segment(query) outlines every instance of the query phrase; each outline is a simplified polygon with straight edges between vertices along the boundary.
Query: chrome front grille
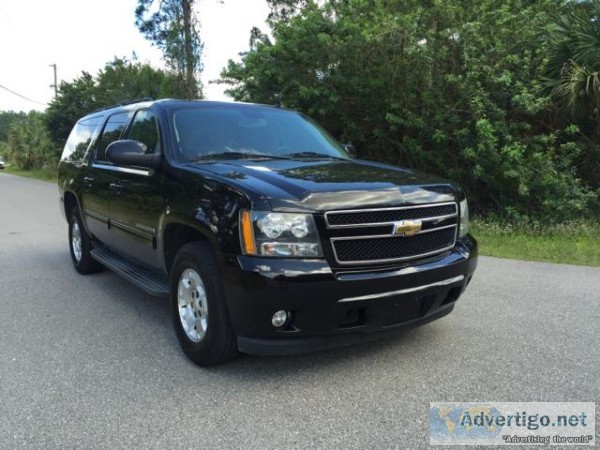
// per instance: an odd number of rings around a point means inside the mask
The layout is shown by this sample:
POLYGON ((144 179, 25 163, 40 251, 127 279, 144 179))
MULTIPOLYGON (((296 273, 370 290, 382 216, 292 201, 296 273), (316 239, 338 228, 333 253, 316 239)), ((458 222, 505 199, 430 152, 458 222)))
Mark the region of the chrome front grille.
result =
POLYGON ((457 238, 458 218, 458 205, 455 202, 404 207, 337 211, 326 212, 325 219, 333 253, 337 263, 344 265, 373 264, 416 259, 441 253, 454 247, 457 238), (419 230, 412 233, 396 233, 405 223, 418 224, 419 230), (373 228, 373 233, 367 232, 369 227, 373 228))
POLYGON ((348 211, 335 211, 329 212, 325 215, 328 227, 333 228, 343 227, 366 226, 384 225, 403 220, 408 220, 447 217, 457 216, 457 208, 456 203, 448 203, 437 205, 427 205, 411 207, 371 209, 348 211))

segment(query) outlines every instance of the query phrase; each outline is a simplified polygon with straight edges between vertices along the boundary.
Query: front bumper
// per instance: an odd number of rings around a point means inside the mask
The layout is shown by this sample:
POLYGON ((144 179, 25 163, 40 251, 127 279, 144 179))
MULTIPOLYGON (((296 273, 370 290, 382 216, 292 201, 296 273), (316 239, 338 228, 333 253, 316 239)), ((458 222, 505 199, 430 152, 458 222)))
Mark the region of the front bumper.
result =
POLYGON ((397 330, 416 327, 437 319, 451 312, 456 302, 470 281, 477 265, 477 243, 471 236, 459 240, 452 251, 444 255, 400 267, 363 270, 332 270, 326 261, 282 259, 235 256, 227 258, 222 271, 225 294, 231 320, 238 337, 238 346, 242 352, 263 355, 290 354, 349 345, 385 336, 397 330), (291 311, 292 320, 280 330, 271 325, 272 315, 279 310, 291 311))

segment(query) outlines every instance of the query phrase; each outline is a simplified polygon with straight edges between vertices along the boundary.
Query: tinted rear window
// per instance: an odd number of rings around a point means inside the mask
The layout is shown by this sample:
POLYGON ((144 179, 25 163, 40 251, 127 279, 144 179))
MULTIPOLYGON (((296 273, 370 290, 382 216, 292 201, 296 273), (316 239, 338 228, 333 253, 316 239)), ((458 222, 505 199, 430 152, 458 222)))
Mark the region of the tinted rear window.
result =
POLYGON ((68 161, 81 161, 84 157, 95 133, 98 129, 101 123, 102 116, 95 117, 79 121, 72 130, 66 143, 61 159, 68 161))

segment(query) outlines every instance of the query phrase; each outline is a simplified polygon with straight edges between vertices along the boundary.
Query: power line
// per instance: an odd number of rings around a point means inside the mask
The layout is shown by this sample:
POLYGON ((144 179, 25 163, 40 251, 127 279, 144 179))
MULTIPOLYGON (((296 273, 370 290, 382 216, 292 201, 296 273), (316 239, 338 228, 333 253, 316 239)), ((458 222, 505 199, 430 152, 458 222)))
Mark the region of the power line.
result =
POLYGON ((33 100, 14 91, 2 85, 0 85, 0 88, 4 89, 9 92, 23 99, 43 106, 47 106, 47 103, 44 103, 33 100))

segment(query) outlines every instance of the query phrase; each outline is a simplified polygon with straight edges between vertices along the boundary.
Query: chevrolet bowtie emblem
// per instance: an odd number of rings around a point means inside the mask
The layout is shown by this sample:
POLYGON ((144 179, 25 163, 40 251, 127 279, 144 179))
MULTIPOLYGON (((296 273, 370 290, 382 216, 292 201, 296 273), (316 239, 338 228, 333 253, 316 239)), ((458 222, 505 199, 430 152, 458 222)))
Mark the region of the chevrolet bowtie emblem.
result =
POLYGON ((394 227, 393 234, 405 237, 411 237, 417 234, 421 230, 422 226, 422 222, 419 220, 407 220, 405 221, 395 222, 394 227))

